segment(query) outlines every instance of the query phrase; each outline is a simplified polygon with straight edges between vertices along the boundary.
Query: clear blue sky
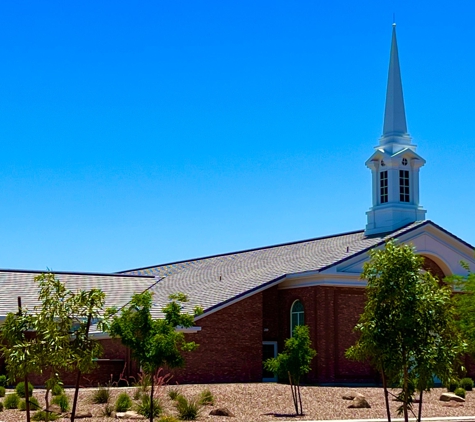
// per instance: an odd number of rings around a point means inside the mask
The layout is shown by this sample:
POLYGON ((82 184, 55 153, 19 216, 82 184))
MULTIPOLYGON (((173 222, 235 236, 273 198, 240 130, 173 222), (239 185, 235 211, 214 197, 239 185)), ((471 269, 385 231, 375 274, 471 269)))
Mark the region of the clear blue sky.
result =
POLYGON ((427 217, 470 243, 475 244, 474 206, 475 116, 475 6, 469 1, 253 1, 172 0, 156 1, 5 1, 0 2, 0 268, 69 270, 103 272, 114 271, 363 229, 371 202, 370 172, 364 165, 381 135, 393 12, 396 16, 400 57, 409 131, 427 163, 421 171, 421 203, 427 210, 427 217))

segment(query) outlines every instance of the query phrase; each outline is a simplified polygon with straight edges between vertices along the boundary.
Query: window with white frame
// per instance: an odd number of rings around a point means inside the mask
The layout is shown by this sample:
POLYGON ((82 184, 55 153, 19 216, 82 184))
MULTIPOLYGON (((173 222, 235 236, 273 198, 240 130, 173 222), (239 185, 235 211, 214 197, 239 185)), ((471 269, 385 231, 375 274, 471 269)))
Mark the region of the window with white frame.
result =
POLYGON ((291 337, 293 334, 294 328, 299 325, 304 325, 304 307, 301 301, 299 300, 295 300, 291 308, 291 337))

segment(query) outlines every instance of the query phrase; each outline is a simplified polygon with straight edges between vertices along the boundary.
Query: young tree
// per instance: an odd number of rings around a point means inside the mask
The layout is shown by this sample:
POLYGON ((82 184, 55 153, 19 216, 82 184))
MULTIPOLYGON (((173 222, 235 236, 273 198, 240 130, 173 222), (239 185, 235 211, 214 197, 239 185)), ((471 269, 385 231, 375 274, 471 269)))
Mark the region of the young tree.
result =
POLYGON ((303 325, 295 327, 292 337, 285 341, 285 347, 283 352, 278 354, 276 358, 272 358, 265 361, 264 366, 266 370, 277 373, 279 377, 288 378, 291 389, 294 406, 297 415, 303 415, 303 411, 300 390, 300 381, 302 376, 310 371, 310 363, 316 354, 316 350, 312 349, 308 326, 303 325))
POLYGON ((402 404, 398 410, 408 422, 408 411, 412 411, 412 404, 415 391, 420 391, 418 421, 421 417, 423 391, 429 391, 433 384, 434 375, 445 382, 452 378, 457 358, 463 350, 464 345, 456 328, 455 313, 451 298, 451 289, 445 286, 440 286, 437 280, 429 273, 423 271, 423 258, 415 254, 413 247, 406 245, 396 245, 394 241, 388 241, 384 250, 371 250, 370 255, 371 259, 365 266, 361 277, 367 280, 367 300, 364 311, 354 330, 360 334, 359 340, 345 353, 348 358, 363 361, 369 361, 382 375, 388 422, 391 418, 389 407, 388 386, 397 385, 401 387, 401 392, 397 398, 402 404))
POLYGON ((151 380, 150 403, 150 422, 153 422, 153 411, 154 375, 164 364, 170 368, 182 367, 184 363, 182 352, 195 350, 197 346, 194 342, 186 342, 183 332, 177 331, 178 327, 188 328, 194 325, 194 317, 202 311, 196 307, 194 315, 182 312, 184 303, 188 300, 185 294, 179 293, 169 296, 170 301, 162 310, 164 314, 164 319, 153 319, 151 315, 152 301, 152 292, 146 291, 140 294, 135 294, 129 304, 121 310, 120 315, 116 309, 109 309, 106 314, 112 318, 109 329, 111 336, 120 338, 122 343, 130 348, 133 357, 137 360, 145 374, 149 375, 151 380))
MULTIPOLYGON (((35 279, 39 288, 39 295, 38 299, 41 305, 34 308, 33 312, 24 309, 17 314, 9 314, 2 328, 2 336, 4 340, 4 344, 2 348, 10 378, 17 378, 26 379, 29 373, 47 374, 45 399, 47 410, 49 406, 49 393, 55 384, 60 383, 59 372, 77 370, 79 375, 82 371, 91 370, 94 364, 93 360, 99 353, 97 342, 93 342, 84 335, 86 320, 90 322, 89 316, 97 317, 103 306, 105 294, 97 289, 74 292, 68 290, 62 282, 56 278, 53 273, 38 275, 35 279), (71 341, 72 334, 75 334, 75 339, 71 341)), ((74 422, 75 406, 70 416, 74 422)), ((29 417, 29 406, 27 406, 27 420, 29 417)))

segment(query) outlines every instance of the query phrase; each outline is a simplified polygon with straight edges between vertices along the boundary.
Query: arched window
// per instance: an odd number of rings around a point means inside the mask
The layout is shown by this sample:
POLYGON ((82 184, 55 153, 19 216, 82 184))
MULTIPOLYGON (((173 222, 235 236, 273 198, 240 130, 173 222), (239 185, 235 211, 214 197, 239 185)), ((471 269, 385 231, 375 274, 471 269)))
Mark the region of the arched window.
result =
POLYGON ((304 325, 304 307, 301 301, 299 300, 295 300, 291 308, 291 337, 293 334, 294 328, 298 325, 304 325))

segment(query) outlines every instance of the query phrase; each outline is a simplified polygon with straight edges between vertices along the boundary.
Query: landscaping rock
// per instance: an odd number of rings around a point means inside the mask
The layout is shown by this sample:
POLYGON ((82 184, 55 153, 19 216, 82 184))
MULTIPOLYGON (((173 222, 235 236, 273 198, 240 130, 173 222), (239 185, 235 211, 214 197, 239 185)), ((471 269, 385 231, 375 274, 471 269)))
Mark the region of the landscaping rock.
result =
POLYGON ((342 397, 343 400, 353 400, 357 397, 365 397, 362 394, 353 392, 351 392, 344 394, 342 397))
POLYGON ((444 402, 450 401, 461 402, 465 402, 465 399, 454 394, 455 393, 448 392, 444 392, 440 397, 439 401, 446 401, 444 402))
MULTIPOLYGON (((75 417, 75 419, 83 419, 92 418, 92 413, 90 412, 76 412, 75 417)), ((71 417, 71 413, 69 413, 64 417, 69 418, 71 417)))
POLYGON ((209 415, 216 416, 221 416, 234 417, 234 414, 226 408, 218 408, 212 410, 209 415))
POLYGON ((57 414, 59 414, 57 415, 64 413, 61 410, 60 406, 56 404, 51 404, 48 409, 47 411, 57 414))
POLYGON ((134 411, 127 411, 125 412, 117 412, 115 416, 118 419, 123 419, 138 420, 142 420, 146 418, 142 415, 141 415, 134 411))
POLYGON ((351 405, 348 406, 348 408, 371 408, 370 404, 367 401, 363 396, 358 396, 354 398, 351 405))

